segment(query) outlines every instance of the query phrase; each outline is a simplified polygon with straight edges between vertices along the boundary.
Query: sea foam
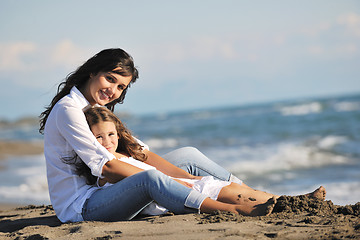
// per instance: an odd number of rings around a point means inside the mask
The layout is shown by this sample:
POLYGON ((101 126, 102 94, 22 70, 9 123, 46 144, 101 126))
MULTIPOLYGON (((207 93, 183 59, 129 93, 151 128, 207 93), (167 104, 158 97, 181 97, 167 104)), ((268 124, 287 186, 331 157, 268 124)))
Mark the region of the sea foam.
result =
POLYGON ((339 112, 352 111, 359 111, 360 109, 360 102, 350 101, 343 101, 335 104, 334 105, 335 110, 339 112))
POLYGON ((297 105, 282 107, 281 107, 278 109, 283 116, 298 115, 305 115, 314 113, 318 113, 322 111, 322 105, 318 102, 313 102, 309 103, 297 105))
POLYGON ((233 159, 233 161, 229 168, 238 173, 245 173, 260 174, 268 172, 288 170, 299 169, 304 169, 324 166, 328 165, 345 164, 350 163, 352 160, 346 156, 340 155, 330 150, 337 145, 346 142, 346 138, 341 136, 334 136, 330 135, 316 140, 312 140, 313 144, 308 144, 296 142, 283 142, 272 144, 261 144, 252 147, 246 146, 241 147, 228 153, 224 150, 224 154, 233 159))

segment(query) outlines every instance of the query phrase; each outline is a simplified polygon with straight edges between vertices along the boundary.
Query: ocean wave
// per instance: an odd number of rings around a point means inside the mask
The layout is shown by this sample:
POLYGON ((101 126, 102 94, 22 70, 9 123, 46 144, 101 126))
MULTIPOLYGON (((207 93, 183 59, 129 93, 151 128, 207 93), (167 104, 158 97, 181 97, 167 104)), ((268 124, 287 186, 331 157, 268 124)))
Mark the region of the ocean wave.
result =
MULTIPOLYGON (((244 175, 246 173, 253 175, 261 174, 269 172, 311 168, 337 164, 347 164, 352 162, 352 159, 337 153, 331 150, 336 146, 345 142, 346 142, 346 138, 339 136, 328 136, 311 141, 313 144, 299 143, 280 143, 269 145, 258 145, 254 147, 245 146, 237 149, 237 161, 228 167, 238 174, 244 175)), ((234 160, 235 155, 233 151, 231 154, 234 160)))
POLYGON ((310 102, 312 103, 299 104, 301 105, 287 106, 278 108, 278 110, 283 116, 298 115, 306 115, 316 113, 320 113, 323 109, 321 103, 317 102, 310 102))
POLYGON ((334 104, 334 109, 338 112, 356 111, 360 110, 360 102, 352 101, 342 101, 344 102, 339 102, 334 104))
POLYGON ((175 147, 179 145, 179 141, 177 139, 173 138, 150 138, 143 141, 150 147, 150 150, 166 148, 171 148, 175 147))
POLYGON ((325 137, 318 140, 317 142, 317 146, 322 149, 326 149, 329 150, 333 148, 335 146, 339 144, 345 143, 348 140, 347 137, 342 136, 328 135, 330 136, 325 136, 325 137))
POLYGON ((351 204, 355 204, 360 201, 360 182, 333 182, 335 183, 331 183, 324 185, 327 190, 327 199, 331 199, 335 204, 342 205, 351 204))
POLYGON ((50 202, 46 177, 43 173, 39 175, 34 175, 25 178, 21 184, 14 186, 0 186, 0 192, 1 202, 11 203, 26 204, 49 204, 50 202))
POLYGON ((14 156, 3 161, 7 170, 2 171, 0 177, 0 202, 24 204, 46 204, 50 203, 48 192, 45 161, 43 154, 39 155, 23 156, 20 157, 14 156))

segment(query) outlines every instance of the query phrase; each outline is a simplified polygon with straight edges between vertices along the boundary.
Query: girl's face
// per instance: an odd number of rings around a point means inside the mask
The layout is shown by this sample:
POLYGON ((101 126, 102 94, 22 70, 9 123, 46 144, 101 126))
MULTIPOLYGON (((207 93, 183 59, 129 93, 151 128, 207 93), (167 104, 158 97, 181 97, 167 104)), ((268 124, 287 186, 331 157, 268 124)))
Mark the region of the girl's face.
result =
MULTIPOLYGON (((96 76, 91 75, 89 80, 85 86, 82 92, 84 96, 88 101, 91 105, 95 105, 96 103, 102 106, 106 105, 114 100, 119 98, 123 91, 129 84, 133 76, 122 76, 116 73, 110 72, 99 72, 96 76)), ((121 68, 117 68, 113 70, 115 71, 121 68)))
POLYGON ((97 124, 95 124, 91 126, 91 130, 94 135, 100 144, 106 148, 109 152, 114 154, 118 146, 118 140, 119 138, 117 132, 116 127, 114 123, 109 121, 104 121, 106 122, 101 122, 97 124))

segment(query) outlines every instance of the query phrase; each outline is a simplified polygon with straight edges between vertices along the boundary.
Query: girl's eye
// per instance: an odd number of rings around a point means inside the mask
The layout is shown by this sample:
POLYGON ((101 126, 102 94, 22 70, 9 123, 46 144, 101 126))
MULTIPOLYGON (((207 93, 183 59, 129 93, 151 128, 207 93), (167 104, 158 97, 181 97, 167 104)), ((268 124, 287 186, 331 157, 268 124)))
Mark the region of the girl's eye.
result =
POLYGON ((103 137, 101 136, 97 136, 96 139, 101 139, 103 137))
POLYGON ((109 136, 114 136, 116 134, 112 133, 109 133, 109 136))

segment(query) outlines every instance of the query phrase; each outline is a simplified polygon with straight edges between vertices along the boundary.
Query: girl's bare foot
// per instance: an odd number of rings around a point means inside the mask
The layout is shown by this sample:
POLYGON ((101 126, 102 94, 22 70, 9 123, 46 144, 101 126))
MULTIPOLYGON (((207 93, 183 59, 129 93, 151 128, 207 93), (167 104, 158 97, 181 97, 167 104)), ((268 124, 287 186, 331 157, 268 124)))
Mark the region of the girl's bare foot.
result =
POLYGON ((326 191, 324 187, 322 186, 319 187, 319 188, 314 191, 310 193, 304 195, 306 196, 320 200, 325 200, 326 195, 326 191))
POLYGON ((267 216, 271 214, 275 206, 276 202, 276 197, 271 197, 273 198, 268 199, 268 201, 264 203, 255 205, 248 210, 250 211, 244 211, 244 209, 237 209, 238 213, 243 215, 256 216, 267 216))
POLYGON ((267 216, 270 215, 273 211, 277 201, 275 196, 274 196, 268 200, 265 204, 266 204, 265 215, 263 216, 267 216))

